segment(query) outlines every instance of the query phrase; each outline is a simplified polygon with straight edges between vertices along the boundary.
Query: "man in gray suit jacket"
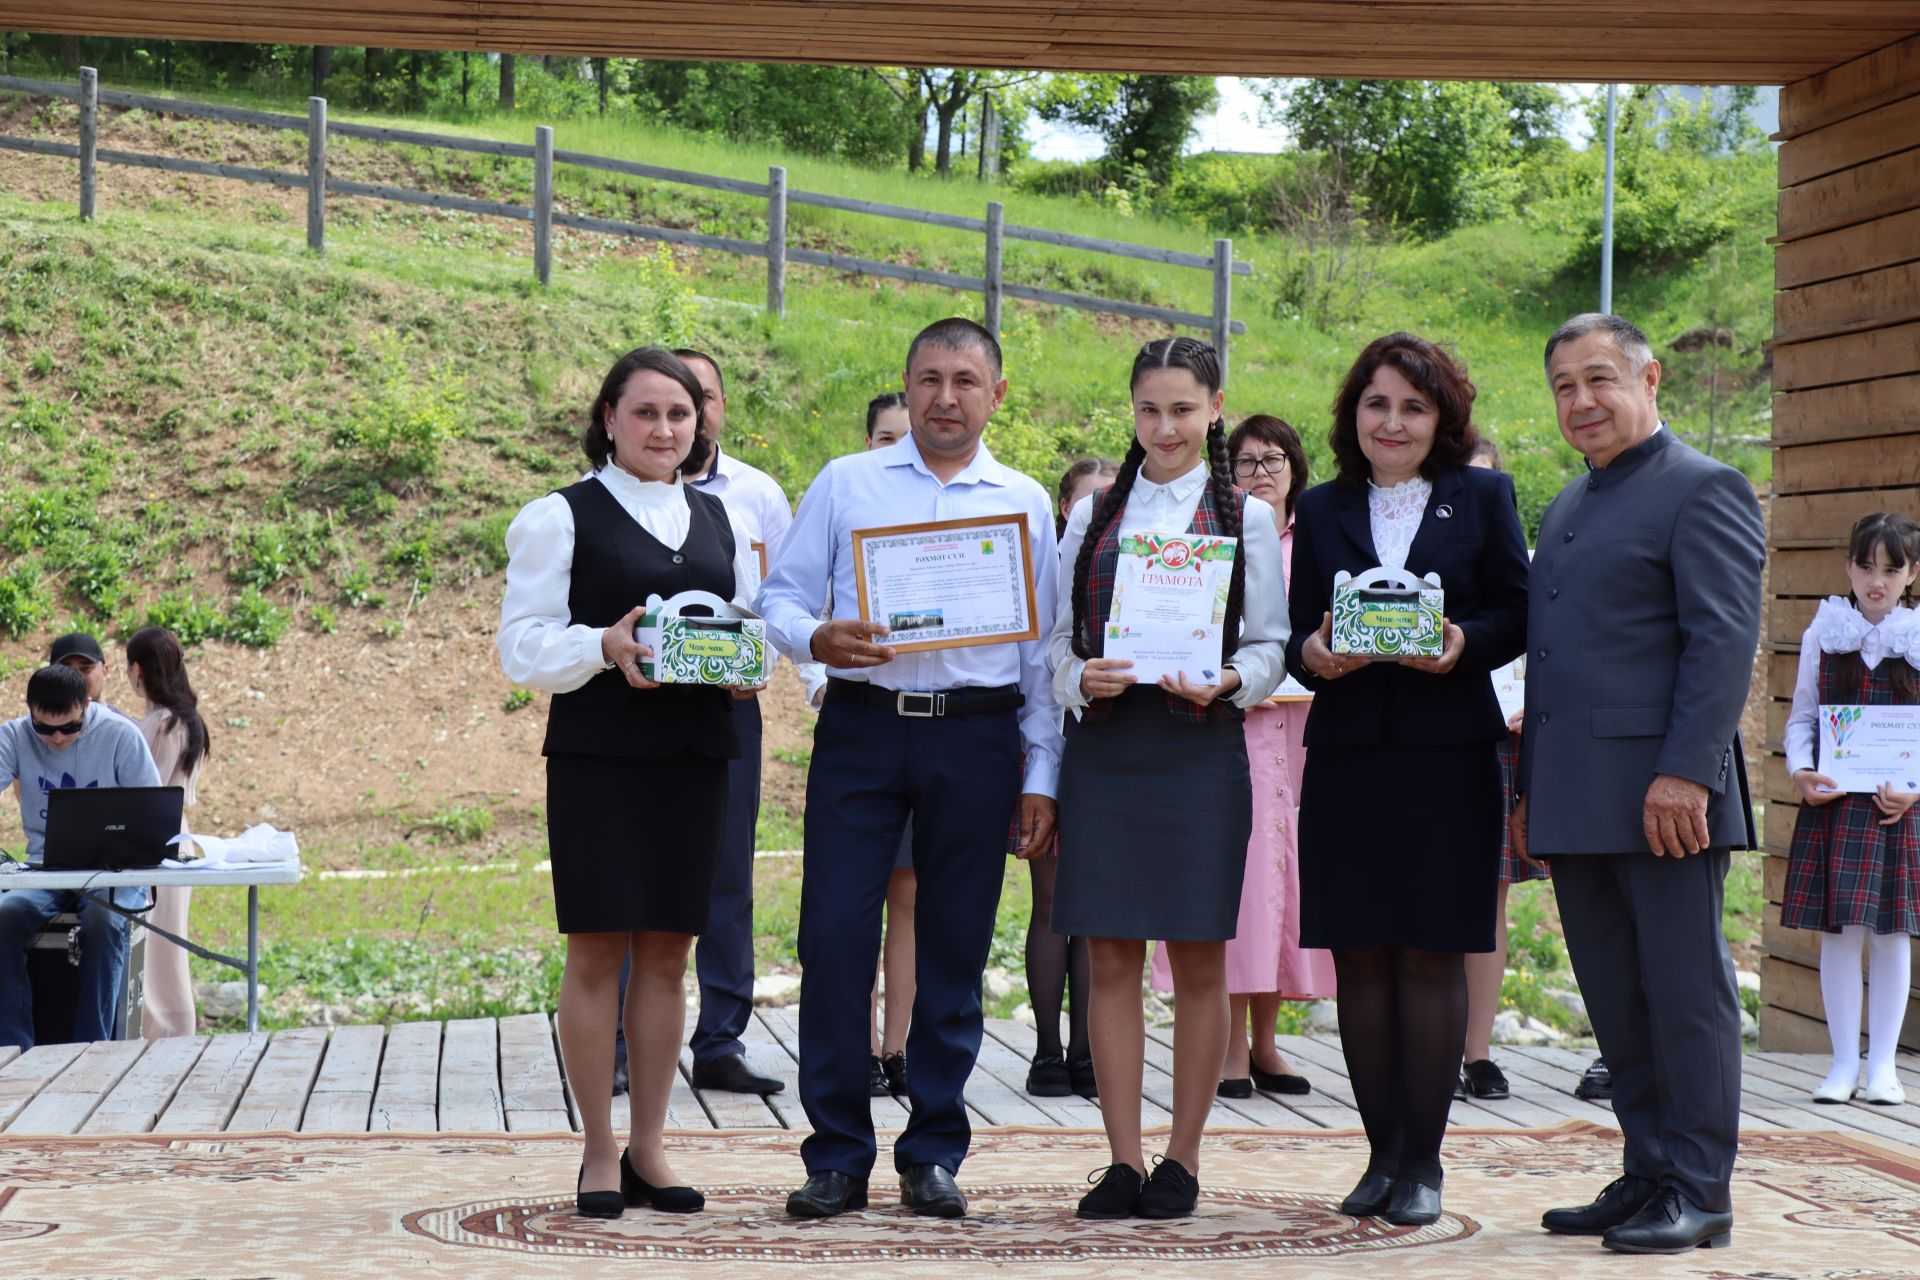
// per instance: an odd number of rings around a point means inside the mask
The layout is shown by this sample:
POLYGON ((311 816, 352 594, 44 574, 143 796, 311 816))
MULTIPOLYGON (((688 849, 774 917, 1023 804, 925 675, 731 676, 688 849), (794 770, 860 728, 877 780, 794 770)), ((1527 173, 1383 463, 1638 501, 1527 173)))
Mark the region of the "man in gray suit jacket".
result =
POLYGON ((1752 487, 1738 471, 1696 452, 1662 427, 1656 402, 1661 371, 1642 332, 1619 317, 1591 314, 1571 318, 1549 339, 1545 358, 1562 434, 1590 466, 1555 498, 1543 517, 1530 579, 1526 711, 1513 830, 1515 846, 1550 862, 1570 956, 1613 1082, 1613 1103, 1625 1140, 1624 1173, 1589 1206, 1552 1210, 1542 1220, 1549 1232, 1602 1235, 1607 1248, 1666 1254, 1728 1243, 1740 1089, 1739 1007, 1721 916, 1731 849, 1755 845, 1739 729, 1759 634, 1765 537, 1752 487))

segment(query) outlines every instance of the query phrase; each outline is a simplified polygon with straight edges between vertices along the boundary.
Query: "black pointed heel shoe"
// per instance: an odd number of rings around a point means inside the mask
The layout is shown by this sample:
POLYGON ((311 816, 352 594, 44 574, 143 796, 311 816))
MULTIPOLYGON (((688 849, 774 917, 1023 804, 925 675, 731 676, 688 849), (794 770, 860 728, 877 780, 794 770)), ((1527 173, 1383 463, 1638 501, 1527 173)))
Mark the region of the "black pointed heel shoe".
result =
MULTIPOLYGON (((604 1219, 616 1219, 622 1216, 626 1203, 620 1190, 586 1191, 582 1189, 584 1184, 584 1161, 576 1183, 576 1211, 580 1216, 604 1219)), ((623 1158, 622 1169, 624 1185, 625 1167, 623 1158)))
POLYGON ((620 1164, 621 1186, 620 1194, 626 1207, 650 1207, 658 1211, 670 1213, 692 1213, 701 1211, 705 1205, 704 1194, 690 1186, 656 1187, 649 1184, 634 1171, 630 1163, 630 1149, 623 1150, 620 1164))

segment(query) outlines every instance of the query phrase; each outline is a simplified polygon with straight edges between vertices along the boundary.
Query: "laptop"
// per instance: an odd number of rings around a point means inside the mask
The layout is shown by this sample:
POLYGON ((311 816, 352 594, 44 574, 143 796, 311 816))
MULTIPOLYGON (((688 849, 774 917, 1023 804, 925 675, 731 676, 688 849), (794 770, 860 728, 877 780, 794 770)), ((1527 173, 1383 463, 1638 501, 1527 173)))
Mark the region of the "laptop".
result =
POLYGON ((182 831, 184 788, 176 787, 61 788, 49 792, 45 849, 42 866, 48 870, 126 870, 154 868, 175 850, 167 843, 182 831))

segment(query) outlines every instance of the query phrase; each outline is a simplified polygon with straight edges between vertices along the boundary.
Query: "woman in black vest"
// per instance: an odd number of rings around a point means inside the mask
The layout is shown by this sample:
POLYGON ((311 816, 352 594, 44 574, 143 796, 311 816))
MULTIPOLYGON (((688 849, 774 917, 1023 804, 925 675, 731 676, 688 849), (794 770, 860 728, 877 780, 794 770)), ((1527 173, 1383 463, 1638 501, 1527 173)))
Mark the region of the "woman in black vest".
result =
POLYGON ((1263 501, 1237 493, 1230 478, 1218 357, 1211 346, 1187 337, 1150 342, 1135 358, 1131 383, 1136 435, 1112 488, 1075 506, 1062 541, 1061 596, 1048 652, 1058 703, 1070 711, 1059 784, 1060 838, 1052 921, 1054 932, 1090 940, 1092 1060, 1113 1162, 1077 1207, 1082 1218, 1185 1217, 1195 1208, 1200 1136, 1216 1090, 1229 1032, 1223 945, 1235 932, 1251 822, 1251 789, 1243 729, 1244 707, 1265 701, 1282 679, 1287 625, 1283 561, 1275 515, 1263 501), (1146 533, 1209 535, 1239 539, 1220 617, 1223 630, 1218 673, 1182 672, 1153 684, 1137 684, 1127 661, 1102 656, 1122 540, 1146 533), (1177 1005, 1173 1129, 1167 1154, 1147 1177, 1139 1126, 1145 1033, 1140 988, 1148 939, 1166 939, 1177 1005))
POLYGON ((588 478, 523 507, 506 534, 509 562, 498 647, 509 678, 553 694, 543 754, 547 757, 547 816, 558 927, 568 942, 557 1020, 561 1046, 587 1138, 577 1203, 588 1216, 617 1217, 628 1204, 679 1213, 699 1210, 705 1199, 675 1178, 665 1158, 662 1131, 682 1038, 689 945, 704 928, 727 807, 728 760, 740 754, 727 689, 655 683, 643 677, 634 629, 648 598, 700 589, 727 600, 750 598, 758 577, 754 550, 719 500, 680 482, 705 464, 707 447, 699 431, 703 389, 693 373, 669 351, 644 347, 625 356, 607 372, 582 443, 594 469, 588 478), (623 1020, 630 1049, 630 1146, 617 1149, 608 1116, 619 971, 629 953, 633 962, 623 1020))

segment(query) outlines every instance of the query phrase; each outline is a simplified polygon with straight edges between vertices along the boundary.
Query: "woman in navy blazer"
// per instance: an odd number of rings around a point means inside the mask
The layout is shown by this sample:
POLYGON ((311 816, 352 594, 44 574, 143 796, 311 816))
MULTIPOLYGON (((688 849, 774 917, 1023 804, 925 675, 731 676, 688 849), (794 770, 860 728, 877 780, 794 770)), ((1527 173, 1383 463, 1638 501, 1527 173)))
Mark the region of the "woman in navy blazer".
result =
POLYGON ((1489 675, 1524 650, 1528 559, 1510 477, 1467 466, 1478 438, 1471 423, 1474 386, 1446 351, 1400 332, 1372 342, 1349 371, 1336 401, 1330 435, 1339 477, 1308 490, 1297 503, 1290 590, 1289 670, 1316 694, 1305 730, 1307 751, 1299 825, 1302 945, 1334 951, 1343 1050, 1372 1153, 1366 1172, 1341 1209, 1407 1226, 1434 1221, 1440 1212, 1441 1149, 1467 1019, 1464 953, 1492 950, 1502 798, 1495 745, 1506 733, 1489 675), (1392 662, 1331 653, 1329 613, 1335 572, 1357 574, 1381 564, 1441 578, 1447 618, 1442 656, 1392 662))

